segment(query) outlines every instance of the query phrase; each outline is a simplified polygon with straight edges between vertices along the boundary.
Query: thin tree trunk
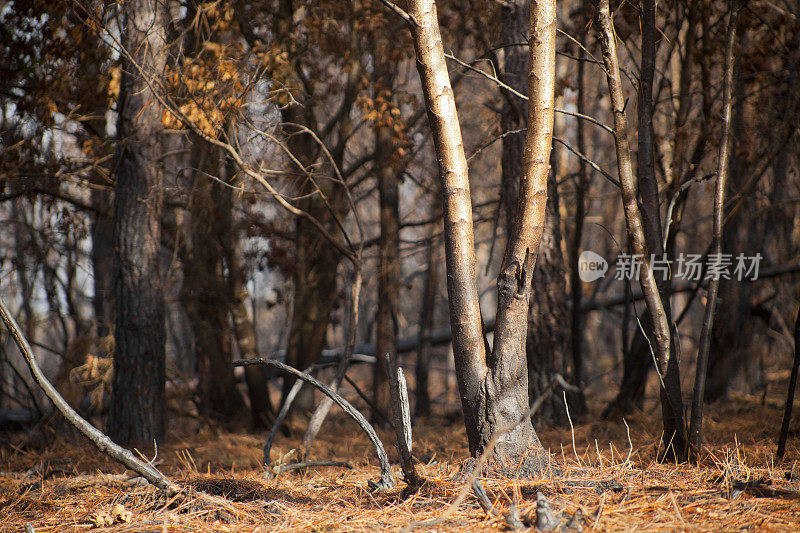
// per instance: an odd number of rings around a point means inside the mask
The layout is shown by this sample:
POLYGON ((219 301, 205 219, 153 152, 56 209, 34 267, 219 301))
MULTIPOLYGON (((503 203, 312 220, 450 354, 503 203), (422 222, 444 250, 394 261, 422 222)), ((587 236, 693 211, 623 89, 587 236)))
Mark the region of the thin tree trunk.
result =
MULTIPOLYGON (((232 300, 230 310, 233 329, 241 358, 245 359, 258 357, 258 349, 254 322, 248 314, 245 303, 248 297, 248 291, 245 285, 243 272, 239 260, 239 247, 235 245, 228 248, 229 281, 230 296, 232 300)), ((245 379, 250 402, 251 420, 254 429, 263 429, 267 427, 274 421, 275 413, 269 394, 267 379, 262 367, 253 365, 244 367, 245 379)))
MULTIPOLYGON (((422 308, 420 312, 420 329, 417 342, 417 362, 415 370, 415 416, 424 417, 431 415, 431 402, 429 386, 429 378, 431 362, 431 341, 430 336, 433 329, 436 301, 439 279, 439 240, 435 235, 435 229, 432 228, 427 246, 426 257, 427 269, 424 282, 422 300, 422 308)), ((432 218, 438 220, 441 216, 441 203, 436 197, 431 208, 432 218)))
MULTIPOLYGON (((587 199, 590 187, 589 173, 584 159, 579 159, 578 176, 576 191, 574 223, 574 228, 569 248, 571 309, 571 343, 574 384, 582 390, 578 402, 585 407, 585 399, 583 393, 583 314, 581 308, 581 302, 583 295, 583 286, 579 274, 579 261, 583 232, 583 226, 587 208, 587 199)), ((585 52, 584 47, 580 47, 578 53, 580 60, 577 65, 577 109, 579 113, 586 114, 585 52)), ((580 153, 587 154, 585 123, 582 119, 576 121, 577 148, 580 153)), ((586 32, 583 32, 581 41, 586 42, 586 32)))
MULTIPOLYGON (((718 159, 713 218, 713 231, 710 258, 716 257, 718 263, 722 252, 723 213, 725 194, 727 184, 730 142, 730 131, 732 108, 732 97, 734 54, 738 8, 732 5, 728 24, 725 53, 725 68, 722 107, 723 105, 722 129, 718 159)), ((689 439, 690 452, 699 457, 703 441, 702 423, 703 419, 704 393, 711 334, 713 329, 720 277, 712 277, 709 283, 704 319, 700 337, 693 395, 689 439)))
MULTIPOLYGON (((627 122, 624 111, 625 105, 616 50, 615 36, 610 11, 609 0, 600 0, 598 5, 599 33, 614 119, 615 144, 628 237, 632 251, 642 259, 639 280, 653 328, 650 345, 662 385, 661 395, 662 419, 664 426, 663 442, 665 446, 665 454, 681 459, 685 458, 686 444, 678 364, 676 354, 672 348, 670 319, 651 265, 651 258, 647 243, 643 218, 637 200, 637 189, 634 178, 628 141, 627 122)), ((650 209, 659 207, 657 203, 650 209)))
MULTIPOLYGON (((378 278, 378 305, 376 325, 376 362, 374 366, 373 393, 373 404, 380 413, 388 413, 390 409, 389 373, 396 372, 397 342, 398 338, 397 321, 400 288, 399 241, 399 182, 397 170, 392 163, 393 145, 391 130, 387 127, 381 127, 377 132, 377 149, 378 181, 380 208, 380 232, 378 278), (386 364, 385 354, 389 354, 390 369, 386 364)), ((381 419, 381 414, 373 412, 371 417, 373 424, 381 419)))
POLYGON ((780 431, 776 456, 781 461, 785 452, 785 446, 788 435, 792 412, 797 381, 798 371, 800 368, 800 310, 799 308, 795 324, 794 341, 794 355, 784 412, 781 429, 780 431))
MULTIPOLYGON (((117 160, 117 178, 114 211, 114 288, 116 304, 115 350, 113 387, 108 424, 111 438, 117 442, 149 447, 156 441, 163 441, 165 429, 164 397, 165 377, 165 340, 163 286, 159 257, 161 231, 160 218, 163 197, 161 163, 162 110, 153 97, 140 71, 123 55, 118 128, 120 142, 117 160)), ((122 6, 124 21, 121 43, 147 76, 160 76, 165 66, 166 31, 167 13, 162 3, 143 0, 130 0, 122 6)))

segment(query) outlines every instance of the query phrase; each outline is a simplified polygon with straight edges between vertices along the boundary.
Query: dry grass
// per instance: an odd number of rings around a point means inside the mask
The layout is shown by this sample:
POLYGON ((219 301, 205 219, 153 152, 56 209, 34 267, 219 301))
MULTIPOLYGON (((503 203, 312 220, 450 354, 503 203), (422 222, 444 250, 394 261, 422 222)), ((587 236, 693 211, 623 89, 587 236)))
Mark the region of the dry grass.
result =
MULTIPOLYGON (((27 522, 39 531, 85 531, 93 528, 88 517, 121 502, 132 514, 132 519, 97 531, 344 531, 401 530, 412 524, 440 518, 463 488, 457 472, 464 459, 464 431, 459 423, 437 420, 415 429, 415 452, 424 462, 419 471, 430 481, 417 494, 403 500, 401 483, 388 493, 369 493, 367 481, 378 477, 377 463, 368 442, 344 416, 332 416, 312 451, 313 458, 349 461, 355 468, 329 468, 287 473, 266 480, 259 465, 263 437, 210 431, 192 432, 159 450, 160 468, 175 479, 194 488, 229 498, 212 504, 197 495, 167 502, 152 488, 138 482, 79 440, 60 438, 43 449, 7 445, 0 449, 0 531, 23 531, 27 522)), ((672 530, 712 531, 754 529, 760 531, 796 531, 800 529, 799 458, 796 431, 790 441, 786 460, 780 465, 773 463, 773 441, 779 421, 776 405, 760 405, 760 399, 741 399, 726 406, 709 408, 709 452, 700 466, 655 463, 655 413, 641 413, 628 420, 632 440, 629 444, 624 424, 597 422, 575 426, 576 451, 569 430, 543 430, 540 435, 564 467, 562 477, 536 480, 482 479, 493 506, 492 513, 483 512, 472 494, 439 525, 418 530, 498 531, 508 529, 504 513, 514 503, 522 516, 536 521, 536 491, 546 494, 557 517, 581 509, 585 531, 672 530)), ((278 439, 272 459, 296 460, 291 451, 299 439, 278 439)), ((382 431, 381 437, 389 449, 392 435, 382 431)))

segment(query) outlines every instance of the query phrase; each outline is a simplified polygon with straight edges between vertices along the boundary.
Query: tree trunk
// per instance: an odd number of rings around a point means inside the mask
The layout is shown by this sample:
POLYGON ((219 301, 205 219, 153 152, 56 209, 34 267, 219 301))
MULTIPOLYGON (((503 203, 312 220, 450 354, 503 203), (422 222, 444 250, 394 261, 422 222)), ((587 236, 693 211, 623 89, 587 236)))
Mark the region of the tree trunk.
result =
MULTIPOLYGON (((726 39, 723 96, 723 113, 713 211, 713 226, 711 256, 719 257, 722 252, 723 214, 725 192, 728 170, 730 142, 731 106, 732 93, 736 20, 738 12, 734 6, 730 12, 726 39)), ((698 459, 703 440, 702 426, 703 422, 704 391, 705 385, 711 332, 713 328, 720 278, 714 276, 709 282, 706 305, 699 343, 698 354, 692 404, 689 438, 690 450, 698 459)))
POLYGON ((123 4, 122 44, 132 58, 123 55, 118 130, 120 138, 117 161, 117 178, 114 211, 114 290, 116 302, 115 348, 113 390, 108 421, 110 437, 120 444, 150 447, 154 441, 163 441, 165 429, 164 395, 165 379, 165 343, 163 285, 159 260, 161 229, 162 187, 161 158, 162 110, 153 97, 143 75, 154 78, 160 75, 165 67, 166 31, 167 14, 162 3, 142 0, 131 0, 123 4))
POLYGON ((397 321, 400 288, 399 241, 399 182, 397 170, 392 163, 393 155, 393 143, 391 131, 388 127, 380 127, 377 133, 377 151, 378 181, 380 208, 380 230, 378 284, 378 305, 376 327, 376 364, 374 365, 373 400, 375 407, 380 413, 372 413, 373 422, 382 420, 381 413, 390 413, 389 372, 395 372, 398 340, 397 321), (387 368, 385 354, 389 354, 389 363, 392 368, 387 368))
MULTIPOLYGON (((627 131, 627 123, 614 33, 609 4, 609 0, 600 0, 598 7, 599 34, 611 100, 614 123, 615 144, 629 244, 633 252, 642 259, 639 280, 653 328, 647 332, 661 383, 662 420, 664 425, 663 441, 666 455, 680 459, 686 458, 686 441, 677 355, 672 339, 668 302, 662 293, 664 289, 657 279, 652 268, 649 244, 657 240, 658 200, 652 198, 653 191, 648 189, 643 192, 642 207, 650 212, 646 218, 642 214, 637 199, 637 187, 634 181, 627 131), (648 190, 651 198, 645 198, 648 190)), ((655 7, 649 0, 645 4, 645 14, 642 33, 656 31, 648 25, 654 24, 654 13, 646 13, 655 7)), ((654 177, 646 176, 639 184, 653 186, 654 177)), ((642 86, 642 91, 646 92, 647 88, 642 86)))
MULTIPOLYGON (((558 195, 555 172, 551 172, 548 178, 548 201, 543 235, 539 250, 539 257, 533 279, 533 290, 530 306, 526 347, 530 398, 531 402, 547 391, 556 373, 569 379, 573 378, 567 364, 568 344, 567 326, 569 322, 566 306, 567 300, 564 263, 561 248, 560 216, 558 210, 558 195)), ((563 398, 559 395, 552 395, 544 403, 537 414, 537 419, 554 425, 567 424, 567 419, 563 398)), ((568 398, 572 417, 582 413, 582 403, 568 393, 568 398)))
MULTIPOLYGON (((533 277, 533 291, 529 309, 526 352, 530 401, 534 400, 548 388, 555 372, 567 376, 565 361, 567 342, 566 286, 561 243, 560 219, 554 173, 550 173, 548 180, 548 192, 551 201, 547 203, 544 232, 540 246, 536 273, 533 277)), ((503 137, 501 201, 505 216, 507 237, 512 234, 525 146, 525 135, 521 132, 503 137)), ((517 0, 504 7, 502 39, 504 45, 516 43, 526 34, 529 9, 527 0, 517 0)), ((523 47, 511 46, 505 49, 504 82, 524 95, 528 75, 526 54, 523 47)), ((506 92, 501 121, 504 132, 526 129, 528 106, 526 100, 506 92)), ((553 424, 558 424, 566 421, 563 401, 556 394, 544 403, 535 418, 553 424)))
POLYGON ((493 352, 486 354, 475 270, 475 255, 469 182, 459 122, 444 56, 435 5, 432 0, 416 0, 409 3, 417 62, 438 160, 442 193, 450 318, 457 377, 471 456, 477 456, 484 452, 495 432, 508 426, 514 427, 501 437, 491 452, 490 463, 494 469, 513 475, 526 475, 548 471, 551 461, 538 439, 529 418, 520 419, 528 408, 525 342, 532 272, 544 225, 549 157, 552 141, 556 21, 554 1, 537 2, 531 9, 529 81, 530 103, 525 155, 520 181, 517 209, 498 281, 498 299, 493 352))
MULTIPOLYGON (((244 274, 239 259, 240 250, 238 237, 227 249, 227 257, 229 272, 229 293, 231 300, 231 317, 233 329, 241 358, 254 358, 259 356, 254 321, 248 314, 245 304, 248 297, 248 291, 245 285, 244 274)), ((253 429, 263 429, 268 427, 274 422, 275 412, 270 399, 266 375, 261 366, 251 365, 244 368, 245 377, 250 403, 251 419, 253 429)), ((231 180, 232 175, 226 177, 231 180)))
MULTIPOLYGON (((434 324, 436 300, 439 280, 439 240, 435 235, 435 229, 432 228, 427 246, 426 257, 427 268, 424 282, 422 300, 422 308, 420 312, 420 328, 417 344, 417 364, 415 370, 415 417, 425 417, 431 415, 431 402, 429 386, 429 378, 431 363, 431 341, 430 337, 434 324)), ((441 203, 436 197, 431 208, 432 218, 438 220, 441 216, 441 203)))
POLYGON ((191 164, 201 171, 195 172, 190 201, 190 217, 187 242, 189 251, 184 258, 184 279, 181 298, 194 334, 198 382, 197 397, 199 415, 216 421, 230 423, 242 415, 243 403, 234 381, 232 362, 231 300, 229 296, 229 285, 226 276, 226 259, 227 240, 233 239, 231 223, 232 190, 207 177, 221 174, 220 152, 198 138, 193 138, 191 164))

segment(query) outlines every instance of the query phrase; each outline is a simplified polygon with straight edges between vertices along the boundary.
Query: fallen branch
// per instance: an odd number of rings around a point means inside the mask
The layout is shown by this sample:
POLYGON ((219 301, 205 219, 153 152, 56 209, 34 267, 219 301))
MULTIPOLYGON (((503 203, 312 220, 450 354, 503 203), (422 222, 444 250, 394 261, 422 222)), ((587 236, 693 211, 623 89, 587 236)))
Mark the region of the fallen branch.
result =
POLYGON ((349 463, 344 461, 328 460, 326 461, 311 461, 281 465, 276 468, 276 474, 279 474, 299 469, 319 467, 340 467, 352 470, 353 466, 349 463))
MULTIPOLYGON (((262 462, 264 467, 268 469, 270 462, 270 454, 272 445, 277 434, 295 399, 299 393, 305 381, 297 380, 292 386, 284 401, 266 438, 263 448, 262 462)), ((309 367, 303 372, 310 373, 313 367, 309 367)))
POLYGON ((265 365, 294 376, 312 385, 334 401, 340 408, 354 419, 367 435, 374 446, 379 460, 381 471, 380 481, 375 482, 369 481, 370 487, 374 490, 392 488, 394 484, 388 459, 384 448, 374 429, 361 413, 337 393, 327 386, 308 374, 277 361, 270 359, 256 358, 238 360, 233 362, 233 366, 265 365))
POLYGON ((99 451, 107 455, 127 468, 137 473, 149 482, 163 491, 169 496, 174 496, 184 491, 179 486, 170 480, 152 465, 139 459, 129 450, 115 443, 107 436, 82 417, 73 409, 69 405, 44 375, 36 361, 29 343, 22 334, 18 325, 9 312, 1 297, 0 299, 0 316, 19 349, 31 373, 34 380, 66 420, 85 436, 96 446, 99 451))

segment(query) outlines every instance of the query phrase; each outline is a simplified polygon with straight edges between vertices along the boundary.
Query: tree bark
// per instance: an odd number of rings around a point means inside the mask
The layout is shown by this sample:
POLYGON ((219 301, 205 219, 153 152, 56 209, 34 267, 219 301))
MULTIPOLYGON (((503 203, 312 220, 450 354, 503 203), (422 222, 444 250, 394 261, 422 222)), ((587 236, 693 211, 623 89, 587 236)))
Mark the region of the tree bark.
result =
MULTIPOLYGON (((711 256, 719 257, 722 252, 723 214, 725 191, 727 184, 730 143, 730 131, 732 107, 732 97, 734 54, 738 8, 732 6, 729 17, 725 53, 725 67, 723 93, 723 114, 713 212, 713 228, 711 256)), ((720 278, 713 276, 709 283, 706 306, 699 344, 692 404, 689 440, 690 451, 698 457, 703 443, 703 417, 704 395, 711 333, 713 328, 720 278)))
MULTIPOLYGON (((610 11, 609 0, 600 0, 598 6, 599 34, 611 100, 614 123, 615 144, 628 237, 632 252, 641 258, 641 269, 639 279, 653 329, 648 332, 649 342, 662 385, 661 390, 662 419, 664 426, 663 441, 666 455, 680 459, 685 458, 686 442, 677 355, 671 343, 671 320, 653 271, 643 216, 637 201, 637 187, 634 181, 627 131, 627 122, 624 111, 625 105, 616 48, 615 35, 610 11)), ((648 209, 659 208, 657 202, 648 209)), ((659 215, 650 213, 651 220, 659 215)))
POLYGON ((390 394, 389 385, 390 373, 396 372, 397 342, 398 338, 397 321, 400 288, 399 241, 399 181, 396 168, 392 162, 393 142, 390 129, 385 126, 378 129, 377 136, 376 160, 378 168, 378 181, 380 208, 380 229, 378 283, 378 305, 376 325, 376 362, 374 366, 373 395, 373 403, 379 413, 372 412, 372 423, 382 419, 380 413, 390 413, 390 394), (389 354, 389 369, 386 363, 385 354, 389 354))
POLYGON ((220 152, 195 136, 192 143, 192 166, 201 170, 195 172, 190 201, 190 217, 187 240, 188 252, 184 258, 184 279, 181 297, 194 333, 198 380, 197 399, 199 415, 213 420, 230 424, 242 415, 243 403, 235 384, 231 363, 232 353, 231 301, 226 273, 226 241, 233 239, 231 221, 232 191, 207 176, 221 175, 220 152))
MULTIPOLYGON (((439 248, 440 240, 434 235, 435 231, 432 227, 427 246, 426 257, 427 268, 424 283, 422 299, 422 308, 420 312, 420 329, 417 340, 417 362, 415 370, 415 416, 423 417, 431 415, 431 402, 429 386, 429 378, 431 362, 431 335, 433 328, 439 279, 439 248)), ((432 218, 438 220, 441 216, 441 202, 435 197, 431 205, 432 218)))
POLYGON ((507 425, 515 425, 492 449, 491 464, 497 470, 514 475, 526 475, 549 470, 550 457, 540 444, 529 418, 516 425, 517 420, 528 408, 525 342, 532 272, 543 230, 547 192, 546 185, 552 139, 555 68, 555 38, 556 18, 554 1, 537 2, 531 7, 529 78, 530 100, 525 154, 514 221, 498 280, 498 300, 493 351, 487 355, 484 341, 475 270, 475 256, 468 172, 454 98, 445 62, 435 5, 432 0, 417 0, 409 3, 417 62, 438 160, 443 201, 444 229, 451 325, 457 377, 471 456, 478 456, 490 446, 494 432, 507 425))
POLYGON ((120 95, 118 131, 120 137, 117 160, 117 179, 114 209, 114 290, 116 302, 115 348, 113 389, 108 423, 111 438, 119 443, 150 447, 154 441, 163 441, 165 429, 164 397, 165 375, 165 345, 163 286, 159 257, 161 231, 160 218, 163 198, 161 160, 162 107, 156 103, 142 75, 158 77, 165 67, 165 60, 167 11, 162 3, 143 0, 131 0, 122 5, 123 15, 122 43, 133 61, 123 54, 122 79, 120 95), (132 62, 141 67, 141 72, 132 62))

